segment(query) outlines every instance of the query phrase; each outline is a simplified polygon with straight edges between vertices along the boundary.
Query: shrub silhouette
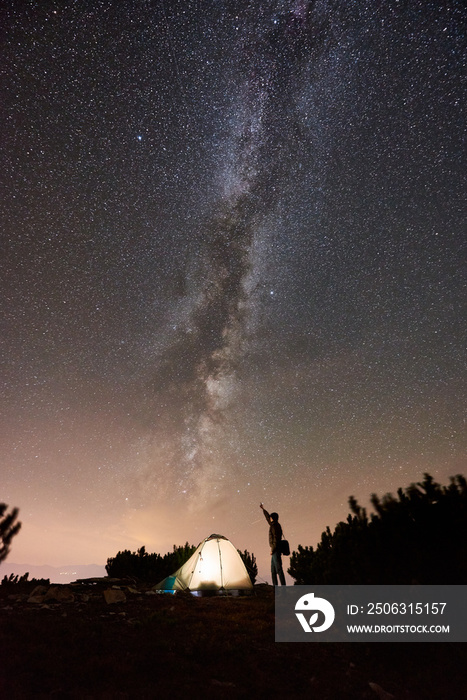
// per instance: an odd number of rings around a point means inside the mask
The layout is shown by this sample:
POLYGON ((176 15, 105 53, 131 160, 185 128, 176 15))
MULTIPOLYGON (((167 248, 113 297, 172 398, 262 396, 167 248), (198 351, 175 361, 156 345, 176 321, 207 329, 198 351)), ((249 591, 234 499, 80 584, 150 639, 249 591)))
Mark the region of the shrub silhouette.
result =
POLYGON ((9 576, 5 575, 1 582, 0 587, 7 590, 12 589, 14 592, 31 590, 31 586, 35 586, 39 585, 50 586, 50 579, 43 579, 45 578, 37 579, 35 578, 29 579, 29 572, 27 572, 22 576, 11 573, 9 576))
POLYGON ((134 552, 127 550, 118 552, 115 557, 107 559, 106 569, 108 576, 119 578, 130 577, 149 582, 157 582, 170 575, 182 565, 192 555, 196 548, 187 542, 182 546, 173 546, 173 551, 163 556, 157 553, 151 554, 147 553, 144 546, 134 552))
POLYGON ((258 572, 255 554, 250 554, 247 549, 243 551, 237 550, 246 568, 249 575, 251 581, 253 586, 255 584, 258 572))
POLYGON ((467 580, 467 482, 462 474, 451 478, 449 486, 441 486, 425 473, 423 481, 397 490, 397 497, 387 493, 381 500, 375 493, 370 498, 375 512, 368 518, 366 510, 359 505, 354 497, 349 498, 350 513, 346 522, 338 523, 333 533, 327 526, 316 549, 300 546, 292 554, 288 571, 297 584, 466 584, 467 580))
POLYGON ((6 504, 0 503, 0 564, 9 555, 11 540, 19 531, 21 527, 21 522, 16 522, 19 510, 15 508, 9 513, 5 513, 8 507, 6 504))

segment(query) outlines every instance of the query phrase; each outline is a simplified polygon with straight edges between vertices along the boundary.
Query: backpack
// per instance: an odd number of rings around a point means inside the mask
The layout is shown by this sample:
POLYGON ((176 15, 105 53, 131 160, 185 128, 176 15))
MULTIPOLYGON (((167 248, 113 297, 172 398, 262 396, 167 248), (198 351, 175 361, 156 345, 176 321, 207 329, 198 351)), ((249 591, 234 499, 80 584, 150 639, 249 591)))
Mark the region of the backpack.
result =
POLYGON ((288 540, 284 539, 283 538, 280 542, 280 552, 282 555, 289 556, 290 554, 290 548, 288 540))

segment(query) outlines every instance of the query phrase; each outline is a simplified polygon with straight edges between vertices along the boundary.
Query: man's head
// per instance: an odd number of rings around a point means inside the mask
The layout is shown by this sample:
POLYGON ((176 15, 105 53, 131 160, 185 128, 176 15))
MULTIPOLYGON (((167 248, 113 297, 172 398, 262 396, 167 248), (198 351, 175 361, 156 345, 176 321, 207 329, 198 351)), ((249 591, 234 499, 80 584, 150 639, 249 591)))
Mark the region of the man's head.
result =
POLYGON ((270 514, 270 517, 273 522, 278 522, 279 517, 278 514, 279 513, 274 512, 270 514))

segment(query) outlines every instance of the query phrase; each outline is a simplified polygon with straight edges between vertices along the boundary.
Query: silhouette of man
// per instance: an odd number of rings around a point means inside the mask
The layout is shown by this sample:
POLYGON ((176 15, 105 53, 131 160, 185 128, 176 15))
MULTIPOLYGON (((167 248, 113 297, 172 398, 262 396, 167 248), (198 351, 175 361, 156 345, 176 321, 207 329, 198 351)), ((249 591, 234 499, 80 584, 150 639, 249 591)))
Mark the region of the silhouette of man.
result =
POLYGON ((274 512, 270 514, 265 510, 263 505, 261 502, 260 506, 269 525, 269 543, 271 550, 271 567, 272 581, 274 586, 278 586, 278 576, 280 581, 281 585, 286 585, 285 577, 282 566, 282 558, 280 548, 280 542, 282 538, 282 528, 279 522, 279 518, 278 514, 274 512))

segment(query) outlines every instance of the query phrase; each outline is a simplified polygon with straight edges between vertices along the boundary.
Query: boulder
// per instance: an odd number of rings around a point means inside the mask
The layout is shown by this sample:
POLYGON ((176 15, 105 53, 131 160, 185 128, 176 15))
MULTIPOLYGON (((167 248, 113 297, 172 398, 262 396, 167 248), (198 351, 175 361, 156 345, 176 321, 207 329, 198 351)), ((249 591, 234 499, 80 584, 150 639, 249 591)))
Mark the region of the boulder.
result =
POLYGON ((71 589, 66 586, 56 585, 50 587, 46 593, 44 598, 44 602, 50 601, 54 601, 62 603, 74 602, 75 597, 71 589))
POLYGON ((27 600, 27 603, 38 604, 39 604, 43 603, 45 595, 39 595, 33 596, 35 595, 30 595, 27 600))
POLYGON ((37 585, 33 590, 29 596, 27 600, 28 603, 43 603, 45 596, 49 587, 41 585, 37 585))
POLYGON ((112 604, 126 602, 126 597, 125 592, 119 589, 111 588, 107 589, 103 592, 104 598, 107 604, 112 604))

